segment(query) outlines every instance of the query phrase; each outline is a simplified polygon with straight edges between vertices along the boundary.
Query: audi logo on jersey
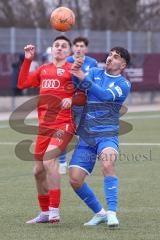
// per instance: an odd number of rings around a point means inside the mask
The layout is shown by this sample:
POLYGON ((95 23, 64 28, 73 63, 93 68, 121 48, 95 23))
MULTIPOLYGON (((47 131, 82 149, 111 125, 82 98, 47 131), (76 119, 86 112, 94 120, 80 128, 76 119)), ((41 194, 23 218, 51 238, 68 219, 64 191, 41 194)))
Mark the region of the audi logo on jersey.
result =
POLYGON ((60 86, 60 81, 57 79, 44 79, 42 82, 42 88, 59 88, 60 86))

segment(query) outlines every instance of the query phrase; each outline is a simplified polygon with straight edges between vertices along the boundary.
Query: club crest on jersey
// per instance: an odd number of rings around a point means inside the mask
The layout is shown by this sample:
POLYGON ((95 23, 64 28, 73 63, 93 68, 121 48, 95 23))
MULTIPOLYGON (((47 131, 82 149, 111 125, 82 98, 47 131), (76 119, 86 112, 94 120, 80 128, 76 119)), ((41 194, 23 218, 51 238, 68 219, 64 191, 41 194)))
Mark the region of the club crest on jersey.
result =
POLYGON ((47 72, 45 69, 41 72, 44 74, 48 73, 47 72))
POLYGON ((57 69, 57 74, 58 76, 62 76, 64 74, 65 70, 60 68, 57 69))

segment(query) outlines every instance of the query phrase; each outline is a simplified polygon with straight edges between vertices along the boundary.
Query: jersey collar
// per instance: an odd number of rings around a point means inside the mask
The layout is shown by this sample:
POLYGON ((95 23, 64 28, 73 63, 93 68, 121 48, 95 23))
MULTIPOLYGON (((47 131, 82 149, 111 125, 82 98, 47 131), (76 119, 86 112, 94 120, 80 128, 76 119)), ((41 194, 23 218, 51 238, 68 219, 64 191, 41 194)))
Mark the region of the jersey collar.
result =
POLYGON ((110 76, 108 77, 116 78, 122 76, 121 74, 117 75, 112 75, 108 74, 105 70, 105 75, 110 76))

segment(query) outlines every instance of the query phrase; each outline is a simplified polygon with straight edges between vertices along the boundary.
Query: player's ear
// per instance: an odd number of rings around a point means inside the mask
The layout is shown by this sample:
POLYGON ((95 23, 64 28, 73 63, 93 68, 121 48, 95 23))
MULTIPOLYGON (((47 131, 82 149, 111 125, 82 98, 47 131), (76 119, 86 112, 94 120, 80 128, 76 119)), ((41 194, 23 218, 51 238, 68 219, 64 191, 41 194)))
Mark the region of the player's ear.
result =
POLYGON ((127 65, 125 61, 122 61, 121 66, 122 71, 124 68, 126 68, 127 65))

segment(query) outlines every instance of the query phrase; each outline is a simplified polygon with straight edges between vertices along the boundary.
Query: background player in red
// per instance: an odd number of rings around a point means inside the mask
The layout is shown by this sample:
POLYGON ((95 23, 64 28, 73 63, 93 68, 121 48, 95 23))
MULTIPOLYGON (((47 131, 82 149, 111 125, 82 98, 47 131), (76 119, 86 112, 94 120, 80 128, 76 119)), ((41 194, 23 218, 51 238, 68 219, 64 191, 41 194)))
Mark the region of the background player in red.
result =
POLYGON ((37 108, 38 112, 39 127, 35 150, 35 160, 34 173, 38 195, 38 199, 41 212, 37 217, 26 223, 59 222, 60 218, 59 212, 60 196, 60 175, 58 170, 59 168, 57 161, 55 161, 56 157, 65 149, 73 136, 75 131, 75 124, 72 115, 71 106, 75 104, 82 105, 85 103, 85 95, 80 91, 75 95, 74 86, 72 83, 71 69, 75 69, 81 67, 82 63, 80 59, 76 60, 73 64, 66 62, 66 58, 70 53, 71 44, 68 38, 64 36, 60 36, 54 39, 52 48, 53 62, 51 63, 40 66, 36 71, 31 74, 29 72, 30 65, 35 54, 35 46, 31 45, 27 45, 24 49, 25 55, 25 59, 21 68, 18 81, 18 88, 40 87, 40 95, 37 108))

